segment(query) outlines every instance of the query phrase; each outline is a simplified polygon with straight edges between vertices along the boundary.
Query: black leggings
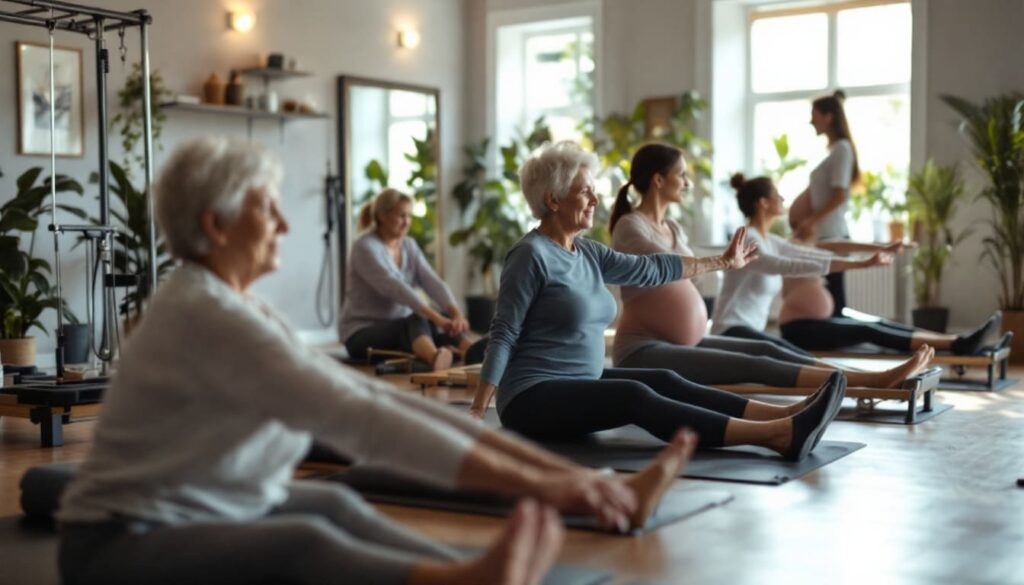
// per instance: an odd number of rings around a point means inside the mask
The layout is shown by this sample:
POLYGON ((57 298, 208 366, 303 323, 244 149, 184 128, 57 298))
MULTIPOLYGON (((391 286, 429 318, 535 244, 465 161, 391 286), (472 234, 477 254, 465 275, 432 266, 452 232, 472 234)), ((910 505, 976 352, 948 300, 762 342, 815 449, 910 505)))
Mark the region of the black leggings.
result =
POLYGON ((732 326, 721 334, 728 337, 765 341, 773 344, 777 346, 806 357, 814 358, 813 355, 790 342, 783 339, 752 328, 747 326, 732 326))
POLYGON ((863 343, 869 343, 885 348, 905 352, 910 352, 914 329, 887 321, 881 321, 877 323, 861 321, 843 317, 822 320, 807 319, 793 321, 780 326, 781 333, 785 339, 802 348, 812 351, 826 351, 854 346, 863 343))
POLYGON ((845 272, 837 272, 826 275, 826 287, 830 293, 834 302, 833 317, 841 317, 843 309, 847 306, 846 301, 845 272))
POLYGON ((458 345, 462 338, 454 338, 439 330, 423 316, 414 313, 405 318, 381 321, 359 330, 350 336, 345 342, 346 349, 351 357, 355 359, 367 359, 367 353, 370 348, 385 350, 412 352, 412 341, 425 335, 431 337, 437 346, 448 345, 458 345))
POLYGON ((506 406, 500 416, 502 425, 525 436, 540 440, 576 438, 599 431, 635 424, 668 443, 680 428, 689 427, 698 432, 701 447, 723 446, 726 427, 730 417, 741 417, 749 401, 745 397, 690 382, 672 371, 661 369, 633 369, 611 368, 605 369, 600 380, 559 379, 538 383, 517 396, 506 406))

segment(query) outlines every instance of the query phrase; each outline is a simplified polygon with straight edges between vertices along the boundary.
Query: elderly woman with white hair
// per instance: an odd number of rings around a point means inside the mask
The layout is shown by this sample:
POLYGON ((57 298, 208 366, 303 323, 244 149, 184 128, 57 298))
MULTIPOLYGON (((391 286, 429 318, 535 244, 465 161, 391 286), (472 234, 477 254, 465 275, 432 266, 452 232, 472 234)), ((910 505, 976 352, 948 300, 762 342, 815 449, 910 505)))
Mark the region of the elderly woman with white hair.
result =
POLYGON ((439 404, 394 389, 304 346, 280 317, 249 291, 254 281, 278 267, 278 241, 289 228, 279 209, 278 165, 257 145, 209 137, 187 143, 173 154, 156 185, 156 214, 170 251, 182 263, 154 294, 143 321, 127 343, 96 431, 92 452, 64 493, 58 517, 61 523, 60 568, 65 584, 324 582, 445 584, 472 583, 532 584, 539 582, 558 554, 564 534, 554 508, 595 515, 609 527, 641 524, 692 451, 695 438, 681 434, 644 473, 625 481, 580 468, 439 404), (315 438, 357 462, 386 469, 438 487, 481 490, 528 499, 520 503, 501 536, 483 555, 468 559, 389 520, 339 484, 292 480, 293 470, 315 438))
POLYGON ((700 258, 670 254, 628 255, 578 235, 591 227, 597 201, 592 174, 597 166, 597 158, 569 141, 541 147, 520 168, 521 187, 539 226, 521 239, 506 256, 488 345, 472 412, 481 417, 496 390, 498 415, 506 428, 540 440, 566 438, 633 424, 668 442, 684 426, 696 430, 702 447, 750 444, 771 448, 790 459, 800 460, 811 450, 836 412, 845 387, 841 375, 826 382, 816 394, 792 407, 759 402, 714 388, 697 385, 666 369, 604 369, 604 330, 614 318, 618 306, 605 284, 652 288, 709 271, 741 268, 755 257, 754 249, 745 242, 746 229, 740 228, 723 256, 700 258))
POLYGON ((339 336, 351 356, 358 359, 366 359, 370 348, 411 352, 435 370, 450 368, 453 359, 452 346, 464 353, 473 342, 467 335, 468 325, 450 289, 436 274, 415 241, 407 235, 411 225, 413 199, 409 195, 391 188, 380 191, 360 212, 359 227, 365 231, 353 243, 347 267, 346 296, 339 324, 339 336), (433 307, 417 293, 416 288, 422 289, 438 308, 433 307))

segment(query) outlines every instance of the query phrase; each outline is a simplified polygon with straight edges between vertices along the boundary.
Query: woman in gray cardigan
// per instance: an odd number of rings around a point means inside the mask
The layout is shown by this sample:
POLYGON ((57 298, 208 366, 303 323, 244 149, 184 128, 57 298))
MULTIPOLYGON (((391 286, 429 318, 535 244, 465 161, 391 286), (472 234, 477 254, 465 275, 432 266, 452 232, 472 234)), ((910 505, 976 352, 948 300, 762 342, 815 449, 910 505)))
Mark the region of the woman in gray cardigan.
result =
POLYGON ((412 197, 394 189, 385 189, 361 210, 359 225, 365 232, 354 242, 349 258, 346 277, 347 289, 339 325, 339 337, 353 358, 365 359, 370 348, 411 352, 435 370, 447 369, 452 365, 453 355, 449 345, 464 352, 473 341, 467 336, 468 325, 450 289, 437 275, 415 241, 407 236, 412 219, 412 197), (416 291, 422 289, 439 310, 434 307, 416 291))

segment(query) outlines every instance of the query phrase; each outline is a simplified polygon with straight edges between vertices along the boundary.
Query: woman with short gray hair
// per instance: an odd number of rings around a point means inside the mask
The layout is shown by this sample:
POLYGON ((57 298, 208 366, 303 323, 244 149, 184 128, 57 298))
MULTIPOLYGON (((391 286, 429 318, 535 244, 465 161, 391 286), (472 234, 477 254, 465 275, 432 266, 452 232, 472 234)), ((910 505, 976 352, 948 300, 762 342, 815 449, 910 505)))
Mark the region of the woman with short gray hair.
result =
POLYGON ((539 226, 523 237, 505 256, 496 310, 472 412, 481 417, 496 390, 498 415, 505 427, 538 440, 565 439, 634 423, 667 442, 683 427, 694 427, 704 447, 750 444, 771 448, 795 461, 807 456, 837 411, 846 385, 841 375, 823 384, 819 392, 796 409, 759 402, 713 388, 697 385, 669 370, 604 368, 604 330, 615 317, 617 306, 605 283, 650 288, 715 270, 741 269, 756 256, 745 240, 746 229, 740 228, 723 256, 700 258, 664 253, 643 256, 618 253, 578 234, 591 228, 597 202, 593 179, 597 158, 570 141, 541 147, 524 163, 520 171, 521 185, 539 226))
POLYGON ((607 478, 481 424, 447 406, 405 392, 346 367, 302 343, 281 316, 249 291, 254 281, 278 267, 278 240, 289 228, 279 209, 277 165, 263 148, 246 142, 209 137, 184 144, 165 166, 155 192, 161 225, 181 264, 156 292, 123 353, 96 430, 92 451, 64 493, 60 508, 60 570, 65 584, 296 583, 341 582, 391 584, 502 583, 506 585, 535 585, 558 556, 563 534, 555 509, 592 514, 606 527, 640 526, 687 459, 694 439, 683 435, 638 479, 607 478), (315 438, 345 457, 443 489, 479 490, 540 501, 521 503, 502 536, 485 554, 471 559, 407 529, 372 509, 351 490, 334 483, 292 480, 294 469, 315 438))

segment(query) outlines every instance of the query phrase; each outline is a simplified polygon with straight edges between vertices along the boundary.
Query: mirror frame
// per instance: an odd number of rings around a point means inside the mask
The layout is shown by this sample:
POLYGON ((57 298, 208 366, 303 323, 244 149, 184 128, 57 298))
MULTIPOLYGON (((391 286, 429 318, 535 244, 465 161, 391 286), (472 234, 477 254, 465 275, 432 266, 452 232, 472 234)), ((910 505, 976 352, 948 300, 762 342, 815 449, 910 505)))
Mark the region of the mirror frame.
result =
POLYGON ((337 138, 338 176, 344 202, 343 222, 338 226, 339 272, 339 304, 344 304, 346 293, 345 285, 350 234, 350 227, 358 210, 352 210, 351 181, 353 174, 350 158, 351 130, 348 123, 351 112, 351 103, 350 92, 354 86, 363 86, 428 94, 434 98, 436 126, 434 130, 434 143, 436 166, 437 164, 435 231, 439 244, 436 250, 433 266, 438 275, 443 273, 444 244, 445 240, 443 230, 444 216, 443 193, 441 176, 443 168, 441 149, 441 111, 440 92, 439 88, 349 75, 340 75, 337 79, 337 138))

